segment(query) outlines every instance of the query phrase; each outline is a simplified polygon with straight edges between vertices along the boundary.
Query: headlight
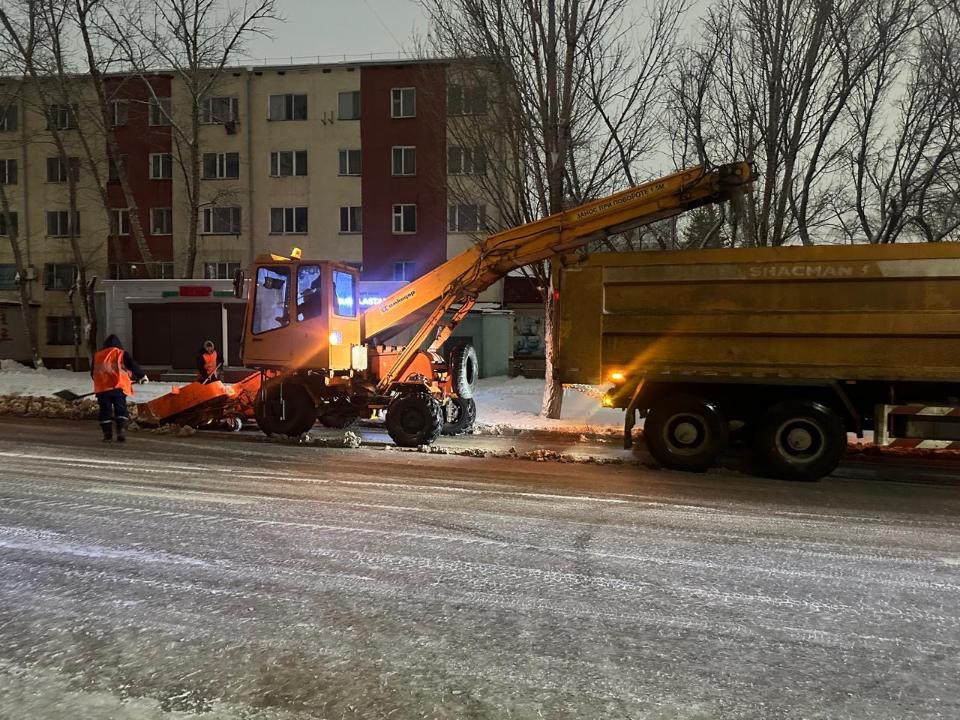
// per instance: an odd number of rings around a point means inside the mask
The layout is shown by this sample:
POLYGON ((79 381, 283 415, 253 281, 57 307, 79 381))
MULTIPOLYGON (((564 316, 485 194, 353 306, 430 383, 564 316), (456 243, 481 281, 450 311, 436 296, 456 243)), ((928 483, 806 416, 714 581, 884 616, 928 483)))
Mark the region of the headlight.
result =
POLYGON ((612 382, 623 382, 625 379, 625 374, 620 371, 615 371, 610 374, 610 378, 612 382))
POLYGON ((342 333, 339 331, 334 331, 329 334, 329 343, 331 346, 338 345, 342 344, 342 333))

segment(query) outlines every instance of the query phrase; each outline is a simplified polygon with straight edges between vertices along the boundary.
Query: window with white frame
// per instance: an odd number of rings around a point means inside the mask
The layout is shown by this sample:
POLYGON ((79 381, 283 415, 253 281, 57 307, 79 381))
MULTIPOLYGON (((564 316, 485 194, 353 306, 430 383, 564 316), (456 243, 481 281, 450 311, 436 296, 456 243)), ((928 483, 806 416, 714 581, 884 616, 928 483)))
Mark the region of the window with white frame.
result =
POLYGON ((149 125, 154 126, 167 126, 171 125, 171 99, 168 97, 159 97, 150 99, 149 108, 149 125))
POLYGON ((18 107, 15 105, 7 105, 5 106, 0 106, 0 132, 9 132, 18 130, 18 107))
POLYGON ((46 317, 47 345, 61 345, 70 346, 80 341, 80 318, 76 316, 55 316, 51 315, 46 317))
POLYGON ((416 147, 412 146, 394 146, 392 149, 392 174, 395 176, 412 176, 416 174, 416 147))
POLYGON ((307 94, 279 94, 269 96, 268 107, 268 119, 272 121, 282 121, 303 120, 307 119, 307 94))
POLYGON ((239 178, 239 153, 203 153, 202 160, 202 165, 203 179, 235 179, 239 178))
POLYGON ((47 106, 47 129, 67 130, 77 128, 77 112, 78 106, 75 104, 56 104, 47 106))
POLYGON ((46 211, 47 236, 52 237, 63 237, 71 235, 71 231, 75 234, 80 233, 80 216, 79 211, 74 214, 72 224, 69 211, 63 210, 56 211, 46 211))
POLYGON ((125 99, 111 101, 109 110, 111 123, 114 127, 126 125, 128 123, 129 107, 129 101, 125 99))
POLYGON ((130 234, 130 220, 129 209, 124 208, 122 209, 111 209, 111 235, 125 236, 130 234))
POLYGON ((411 261, 399 261, 393 263, 393 281, 411 281, 415 279, 415 263, 411 261))
POLYGON ((222 280, 229 279, 233 279, 236 271, 240 269, 240 262, 208 262, 204 264, 204 279, 217 279, 222 280))
POLYGON ((485 114, 487 105, 487 97, 486 86, 479 84, 469 84, 447 83, 447 99, 448 115, 454 116, 475 115, 485 114))
POLYGON ((452 232, 471 232, 484 231, 486 223, 486 206, 482 204, 453 204, 448 207, 448 230, 452 232))
POLYGON ((416 92, 415 88, 410 87, 406 88, 393 88, 391 91, 392 100, 391 107, 391 117, 396 118, 402 118, 415 117, 416 113, 416 92))
POLYGON ((270 174, 275 177, 296 176, 307 176, 307 150, 292 150, 290 151, 277 151, 271 152, 270 165, 270 174))
POLYGON ((201 107, 201 122, 208 124, 219 124, 238 120, 238 98, 231 96, 206 97, 201 107))
POLYGON ((270 234, 303 234, 308 232, 308 207, 279 207, 270 209, 270 234))
POLYGON ((151 208, 151 234, 156 235, 172 235, 172 208, 151 208))
POLYGON ((482 149, 457 146, 448 146, 448 175, 481 175, 486 173, 485 155, 482 149))
POLYGON ((340 206, 340 233, 358 233, 362 232, 362 206, 340 206))
POLYGON ((343 176, 350 175, 360 175, 362 171, 361 160, 361 150, 357 149, 340 149, 338 152, 338 174, 343 176))
POLYGON ((238 235, 240 233, 241 207, 229 206, 231 207, 210 207, 202 209, 201 232, 205 234, 238 235))
POLYGON ((47 182, 54 183, 62 183, 68 181, 68 176, 74 180, 77 180, 79 176, 79 157, 69 157, 66 162, 59 156, 53 157, 48 157, 46 165, 47 171, 47 182))
POLYGON ((12 211, 8 213, 4 213, 0 212, 0 236, 9 236, 12 232, 16 232, 18 228, 18 215, 16 211, 12 211))
POLYGON ((9 185, 17 184, 18 180, 17 173, 17 159, 0 159, 0 184, 9 185))
POLYGON ((149 155, 150 163, 150 179, 171 179, 172 175, 173 161, 172 154, 168 153, 154 153, 149 155))
POLYGON ((44 267, 44 288, 48 290, 70 290, 75 284, 78 272, 77 265, 68 263, 46 263, 44 267))
POLYGON ((338 120, 355 120, 360 118, 361 109, 360 102, 360 91, 345 91, 338 93, 338 120))
POLYGON ((394 204, 392 208, 392 213, 393 221, 392 225, 394 234, 407 234, 416 232, 417 218, 417 209, 415 204, 394 204))

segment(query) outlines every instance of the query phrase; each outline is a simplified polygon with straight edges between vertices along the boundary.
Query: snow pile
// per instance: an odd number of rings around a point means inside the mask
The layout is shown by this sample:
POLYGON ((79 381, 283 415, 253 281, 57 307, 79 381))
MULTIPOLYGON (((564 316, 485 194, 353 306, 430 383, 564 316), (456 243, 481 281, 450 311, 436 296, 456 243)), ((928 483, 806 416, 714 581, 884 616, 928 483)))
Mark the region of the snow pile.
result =
MULTIPOLYGON (((51 397, 58 391, 67 389, 77 394, 92 393, 93 387, 91 378, 88 372, 75 372, 67 370, 35 369, 27 367, 13 360, 3 359, 0 362, 0 396, 11 396, 51 397)), ((173 388, 176 384, 159 382, 135 387, 135 393, 131 401, 145 402, 165 394, 173 388)))
POLYGON ((601 407, 602 388, 565 387, 561 418, 556 420, 544 418, 539 415, 542 402, 544 383, 542 379, 494 377, 480 380, 475 395, 477 407, 477 425, 483 431, 498 434, 509 434, 515 430, 548 430, 575 433, 611 434, 622 430, 624 418, 622 410, 601 407))

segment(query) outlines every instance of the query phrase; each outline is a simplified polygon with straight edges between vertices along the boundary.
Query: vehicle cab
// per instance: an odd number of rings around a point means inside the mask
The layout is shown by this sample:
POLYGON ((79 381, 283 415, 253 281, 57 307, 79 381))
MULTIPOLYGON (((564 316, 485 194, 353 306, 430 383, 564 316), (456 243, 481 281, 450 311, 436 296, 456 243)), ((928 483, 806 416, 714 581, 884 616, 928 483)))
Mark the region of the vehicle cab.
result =
POLYGON ((242 349, 243 361, 246 366, 260 368, 321 370, 336 372, 367 369, 367 348, 361 344, 358 293, 359 276, 355 268, 338 262, 301 260, 298 248, 290 256, 262 255, 255 260, 250 277, 242 349))

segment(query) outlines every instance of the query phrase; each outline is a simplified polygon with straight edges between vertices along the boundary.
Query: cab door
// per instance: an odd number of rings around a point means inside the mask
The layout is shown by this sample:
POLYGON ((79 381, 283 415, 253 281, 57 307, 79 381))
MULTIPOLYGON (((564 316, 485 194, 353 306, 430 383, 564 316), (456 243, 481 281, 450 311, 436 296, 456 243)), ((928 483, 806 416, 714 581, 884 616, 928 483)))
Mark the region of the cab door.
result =
POLYGON ((251 289, 252 295, 248 312, 248 325, 244 340, 243 362, 249 366, 289 366, 294 350, 289 333, 283 332, 291 326, 290 302, 293 294, 294 275, 293 268, 288 265, 262 265, 256 267, 251 289))

